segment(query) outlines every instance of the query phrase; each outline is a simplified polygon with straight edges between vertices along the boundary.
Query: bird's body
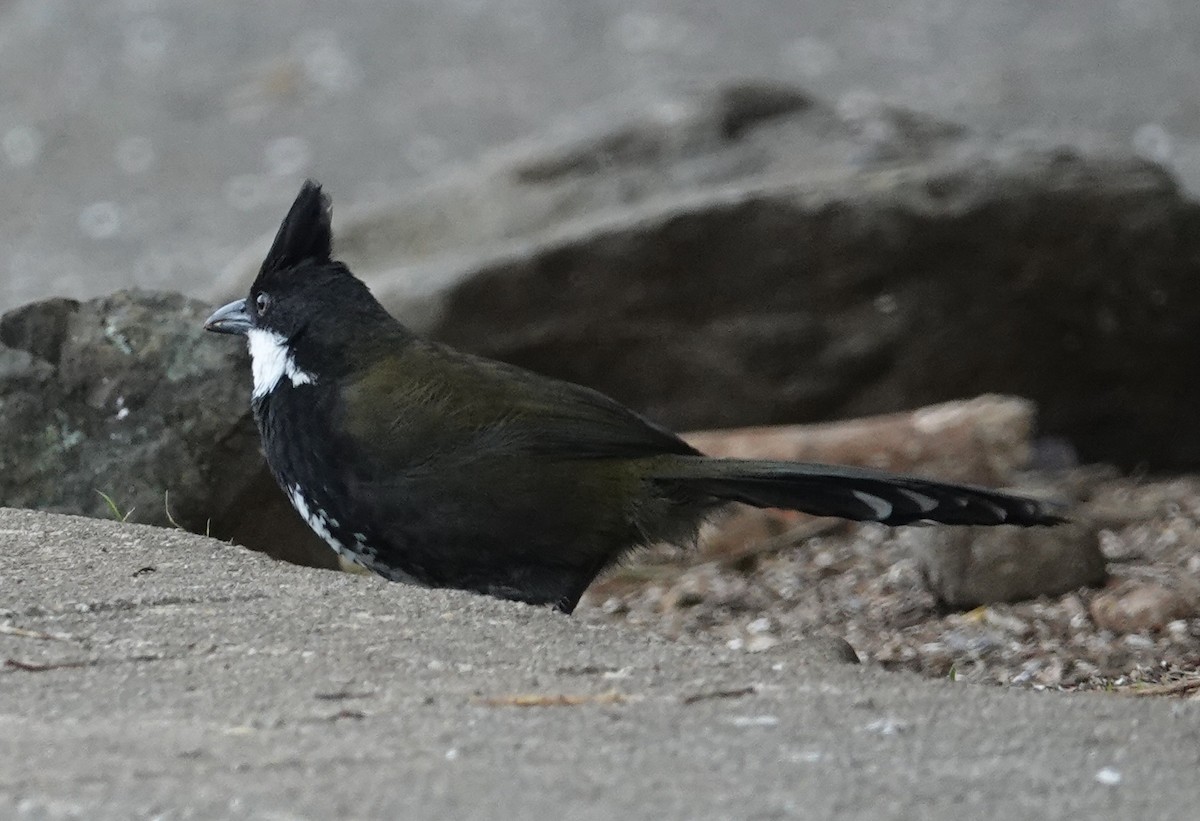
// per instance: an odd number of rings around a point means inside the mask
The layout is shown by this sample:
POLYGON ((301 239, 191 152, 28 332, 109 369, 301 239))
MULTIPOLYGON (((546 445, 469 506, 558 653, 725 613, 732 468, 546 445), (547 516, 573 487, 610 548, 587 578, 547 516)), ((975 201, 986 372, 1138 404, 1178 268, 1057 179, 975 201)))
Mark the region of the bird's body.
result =
MULTIPOLYGON (((370 368, 351 369, 336 379, 337 390, 317 390, 323 379, 294 384, 287 377, 253 403, 271 470, 303 517, 344 558, 388 578, 434 586, 463 587, 504 597, 559 603, 568 594, 575 599, 609 560, 607 545, 631 545, 687 536, 702 512, 700 505, 681 528, 663 527, 672 517, 631 504, 595 511, 579 502, 593 497, 637 500, 642 477, 628 465, 630 457, 659 458, 666 451, 693 452, 668 432, 635 423, 636 416, 597 394, 546 379, 544 396, 537 380, 513 381, 519 371, 399 334, 370 368), (625 435, 626 441, 597 441, 592 454, 564 450, 553 441, 554 431, 539 426, 550 403, 567 401, 569 412, 625 435)), ((576 420, 567 415, 560 422, 568 427, 576 420)))
POLYGON ((690 540, 706 515, 732 501, 899 525, 925 519, 959 524, 1052 523, 1059 518, 1043 503, 998 492, 846 467, 706 458, 676 436, 600 393, 419 339, 386 313, 347 268, 331 260, 328 203, 316 185, 307 183, 282 226, 248 300, 227 305, 209 319, 209 329, 248 335, 253 364, 253 406, 268 464, 296 509, 342 558, 393 580, 471 590, 571 610, 595 576, 636 546, 690 540))

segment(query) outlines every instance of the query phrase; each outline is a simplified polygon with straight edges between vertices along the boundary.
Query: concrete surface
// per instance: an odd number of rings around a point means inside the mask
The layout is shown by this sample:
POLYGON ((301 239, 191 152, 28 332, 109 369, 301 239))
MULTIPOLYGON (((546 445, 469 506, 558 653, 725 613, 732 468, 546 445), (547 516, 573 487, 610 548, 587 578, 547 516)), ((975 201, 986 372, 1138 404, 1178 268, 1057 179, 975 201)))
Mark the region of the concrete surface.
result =
POLYGON ((839 663, 802 640, 755 655, 594 625, 538 609, 461 594, 417 590, 368 578, 293 567, 184 532, 3 509, 0 528, 0 817, 28 819, 688 818, 1040 819, 1190 818, 1200 800, 1200 703, 1022 692, 918 679, 839 663), (514 699, 590 696, 582 705, 512 706, 514 699))
POLYGON ((200 294, 206 282, 245 245, 276 224, 304 174, 319 176, 343 207, 394 193, 512 140, 538 133, 603 101, 699 78, 753 77, 795 82, 852 110, 876 96, 972 126, 1004 130, 1082 128, 1102 131, 1175 169, 1192 191, 1200 190, 1200 34, 1200 5, 1193 0, 994 0, 765 0, 747 5, 718 0, 448 0, 438 3, 404 0, 211 2, 203 0, 6 0, 0 11, 0 309, 51 294, 83 298, 135 284, 200 294))

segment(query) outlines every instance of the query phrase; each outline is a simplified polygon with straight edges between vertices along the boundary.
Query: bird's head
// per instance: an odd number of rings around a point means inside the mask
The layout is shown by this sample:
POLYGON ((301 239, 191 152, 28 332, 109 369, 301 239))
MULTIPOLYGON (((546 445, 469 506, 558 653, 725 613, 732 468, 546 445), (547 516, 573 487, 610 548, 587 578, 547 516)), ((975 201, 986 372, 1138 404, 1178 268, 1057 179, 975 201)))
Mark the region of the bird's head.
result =
POLYGON ((348 366, 347 353, 354 341, 382 326, 395 324, 366 286, 341 263, 332 259, 331 202, 316 182, 306 180, 279 229, 247 297, 222 306, 205 321, 207 331, 246 336, 253 362, 255 398, 266 395, 286 376, 294 386, 315 383, 322 374, 341 371, 348 366))

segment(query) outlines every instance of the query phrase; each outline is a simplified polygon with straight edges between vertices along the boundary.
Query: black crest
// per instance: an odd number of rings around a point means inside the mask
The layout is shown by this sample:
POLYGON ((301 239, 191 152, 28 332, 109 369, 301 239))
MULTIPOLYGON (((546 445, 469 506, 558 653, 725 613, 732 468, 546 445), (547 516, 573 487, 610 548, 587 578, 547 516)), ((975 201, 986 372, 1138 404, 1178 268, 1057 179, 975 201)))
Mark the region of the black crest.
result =
POLYGON ((331 201, 317 182, 306 180, 279 229, 261 268, 260 274, 285 270, 305 261, 328 262, 331 257, 331 201))

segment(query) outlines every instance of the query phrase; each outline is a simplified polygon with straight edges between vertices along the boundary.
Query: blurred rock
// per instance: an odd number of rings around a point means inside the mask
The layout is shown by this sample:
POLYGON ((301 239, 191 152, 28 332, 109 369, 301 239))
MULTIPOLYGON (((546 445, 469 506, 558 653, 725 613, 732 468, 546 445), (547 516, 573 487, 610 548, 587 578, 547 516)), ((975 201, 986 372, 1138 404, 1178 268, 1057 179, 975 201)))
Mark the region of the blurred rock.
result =
POLYGON ((1098 627, 1122 634, 1155 632, 1163 630, 1173 620, 1194 617, 1200 609, 1200 603, 1195 594, 1189 596, 1176 589, 1155 583, 1136 580, 1125 580, 1111 589, 1103 591, 1093 599, 1089 608, 1090 614, 1098 627))
POLYGON ((843 637, 830 635, 801 636, 793 640, 804 648, 804 652, 812 658, 831 663, 861 665, 861 659, 851 645, 843 637))
POLYGON ((0 505, 80 514, 169 526, 174 523, 190 530, 233 540, 300 563, 334 567, 331 553, 292 511, 266 470, 249 407, 249 362, 243 345, 221 344, 201 328, 210 306, 173 294, 130 291, 86 302, 58 299, 30 304, 0 317, 0 505))
POLYGON ((921 573, 930 591, 940 603, 948 607, 965 609, 987 604, 1058 595, 1080 587, 1100 585, 1108 577, 1094 526, 1080 522, 1069 522, 1055 527, 913 527, 901 529, 896 537, 914 552, 921 573))
MULTIPOLYGON (((1182 351, 1200 345, 1200 292, 1194 272, 1200 256, 1200 208, 1182 197, 1169 173, 1123 148, 1096 141, 1067 146, 1048 136, 991 137, 905 111, 870 105, 831 107, 794 88, 750 84, 640 100, 580 119, 570 132, 533 141, 397 200, 348 212, 338 223, 338 252, 370 281, 386 303, 416 329, 452 344, 596 387, 676 428, 801 422, 887 412, 990 391, 1026 396, 1040 406, 1044 431, 1075 443, 1082 460, 1170 468, 1200 465, 1200 431, 1191 423, 1200 388, 1182 351)), ((266 238, 230 267, 214 298, 242 293, 261 258, 266 238)))
POLYGON ((830 423, 691 432, 683 438, 708 455, 733 458, 786 460, 856 465, 953 481, 995 486, 1013 483, 1019 470, 1026 468, 1033 452, 1031 442, 1035 427, 1036 409, 1032 402, 1019 398, 993 395, 946 403, 901 413, 846 420, 830 423))

